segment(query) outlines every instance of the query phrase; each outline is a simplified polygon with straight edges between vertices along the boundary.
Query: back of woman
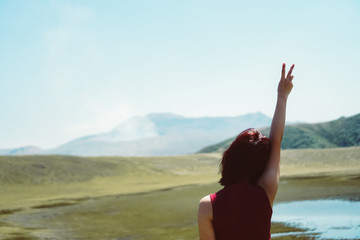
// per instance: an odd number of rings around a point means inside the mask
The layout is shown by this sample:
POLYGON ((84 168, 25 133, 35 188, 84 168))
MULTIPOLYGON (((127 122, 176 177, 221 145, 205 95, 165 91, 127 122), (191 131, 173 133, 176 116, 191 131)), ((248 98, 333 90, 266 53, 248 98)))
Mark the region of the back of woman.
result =
POLYGON ((270 239, 270 232, 272 209, 265 191, 259 186, 251 184, 247 182, 236 184, 232 184, 223 188, 223 189, 214 194, 210 194, 213 212, 213 222, 212 222, 215 232, 216 240, 236 240, 240 239, 255 240, 266 240, 270 239))
POLYGON ((219 182, 224 188, 217 193, 208 195, 202 198, 199 204, 198 215, 198 223, 200 240, 269 240, 271 236, 270 232, 272 211, 272 206, 277 192, 280 175, 280 159, 281 145, 285 124, 285 120, 287 100, 293 86, 292 81, 295 76, 291 75, 294 65, 292 65, 287 75, 285 75, 285 64, 283 64, 281 75, 277 91, 277 100, 274 115, 271 126, 269 138, 262 135, 258 130, 250 128, 240 133, 234 141, 224 153, 220 164, 221 178, 219 182))

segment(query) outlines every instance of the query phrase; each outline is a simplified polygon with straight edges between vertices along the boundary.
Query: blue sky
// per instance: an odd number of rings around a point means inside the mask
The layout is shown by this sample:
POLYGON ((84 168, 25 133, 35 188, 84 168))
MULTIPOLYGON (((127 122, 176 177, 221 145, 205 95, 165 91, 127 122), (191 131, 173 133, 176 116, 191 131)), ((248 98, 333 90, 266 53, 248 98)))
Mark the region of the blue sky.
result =
POLYGON ((0 129, 0 148, 9 148, 27 145, 36 145, 43 148, 51 148, 80 136, 108 131, 129 117, 154 112, 170 112, 189 117, 212 116, 232 116, 260 111, 272 117, 276 96, 276 89, 282 63, 295 64, 294 75, 294 88, 289 99, 287 119, 291 121, 322 122, 360 113, 360 79, 357 71, 360 65, 360 1, 307 0, 297 1, 193 1, 138 0, 126 1, 41 1, 21 1, 1 0, 0 5, 0 101, 1 120, 0 129))

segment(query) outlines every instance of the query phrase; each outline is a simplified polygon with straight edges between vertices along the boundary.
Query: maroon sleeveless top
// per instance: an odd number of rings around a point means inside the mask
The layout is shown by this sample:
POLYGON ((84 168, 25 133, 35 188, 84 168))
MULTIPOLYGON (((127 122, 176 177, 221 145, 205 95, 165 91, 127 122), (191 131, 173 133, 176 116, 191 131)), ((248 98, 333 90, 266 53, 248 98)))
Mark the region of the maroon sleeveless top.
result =
POLYGON ((213 213, 213 225, 215 230, 216 240, 269 240, 271 237, 270 230, 271 224, 272 208, 268 199, 266 192, 259 186, 245 182, 238 184, 233 184, 225 187, 217 193, 210 195, 213 213))

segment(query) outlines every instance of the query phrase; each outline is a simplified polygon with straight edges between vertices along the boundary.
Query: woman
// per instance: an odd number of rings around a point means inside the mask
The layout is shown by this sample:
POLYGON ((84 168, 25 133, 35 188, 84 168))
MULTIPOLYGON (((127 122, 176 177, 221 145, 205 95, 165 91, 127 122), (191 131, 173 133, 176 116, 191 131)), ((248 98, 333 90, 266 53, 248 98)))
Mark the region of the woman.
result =
POLYGON ((222 177, 219 183, 225 187, 215 194, 211 194, 202 198, 199 205, 198 218, 198 223, 200 240, 237 240, 241 239, 248 240, 268 240, 271 236, 270 231, 272 211, 272 206, 277 192, 280 173, 280 149, 284 130, 287 98, 293 87, 292 81, 294 76, 291 74, 295 65, 293 64, 285 77, 285 62, 282 66, 282 72, 280 81, 278 85, 278 90, 276 107, 271 126, 269 139, 255 129, 248 129, 242 132, 224 153, 220 166, 222 177))

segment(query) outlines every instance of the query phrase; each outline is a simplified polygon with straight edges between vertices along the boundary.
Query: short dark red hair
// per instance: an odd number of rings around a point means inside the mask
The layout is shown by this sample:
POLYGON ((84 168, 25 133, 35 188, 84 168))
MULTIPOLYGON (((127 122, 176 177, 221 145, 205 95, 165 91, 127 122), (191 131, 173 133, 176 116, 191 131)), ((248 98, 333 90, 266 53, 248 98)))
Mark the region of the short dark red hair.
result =
POLYGON ((262 135, 257 129, 249 128, 240 133, 230 146, 224 153, 220 164, 221 178, 219 183, 224 186, 248 181, 253 184, 257 184, 256 183, 262 174, 267 164, 270 154, 270 139, 262 135))

